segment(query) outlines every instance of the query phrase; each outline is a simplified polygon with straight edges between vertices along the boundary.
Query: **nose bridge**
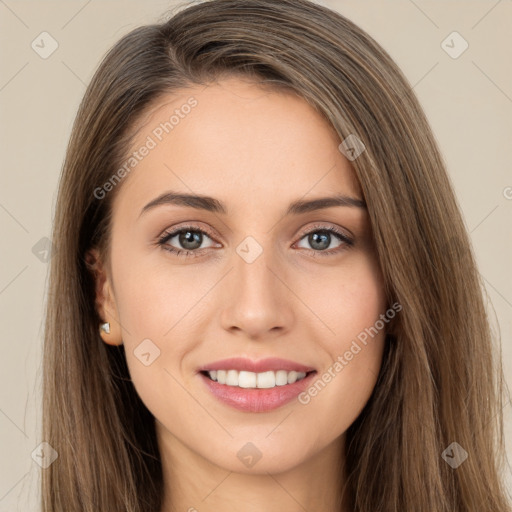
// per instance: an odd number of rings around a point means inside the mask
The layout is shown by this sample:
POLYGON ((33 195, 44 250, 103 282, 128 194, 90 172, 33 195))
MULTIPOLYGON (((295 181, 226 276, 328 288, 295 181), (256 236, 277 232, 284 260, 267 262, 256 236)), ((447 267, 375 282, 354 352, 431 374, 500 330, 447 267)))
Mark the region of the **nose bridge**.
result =
POLYGON ((248 294, 251 299, 257 301, 261 299, 268 300, 280 293, 276 288, 278 286, 275 275, 278 265, 276 252, 271 245, 271 237, 267 237, 263 242, 264 235, 260 235, 258 240, 252 236, 248 236, 236 247, 235 270, 236 285, 239 289, 237 293, 248 294))
POLYGON ((234 268, 232 272, 232 284, 227 290, 229 295, 223 315, 223 323, 225 328, 239 328, 251 336, 258 336, 271 329, 289 327, 292 311, 288 289, 282 282, 286 280, 282 272, 278 255, 269 244, 271 237, 267 237, 265 247, 254 237, 248 235, 237 247, 234 256, 234 268))

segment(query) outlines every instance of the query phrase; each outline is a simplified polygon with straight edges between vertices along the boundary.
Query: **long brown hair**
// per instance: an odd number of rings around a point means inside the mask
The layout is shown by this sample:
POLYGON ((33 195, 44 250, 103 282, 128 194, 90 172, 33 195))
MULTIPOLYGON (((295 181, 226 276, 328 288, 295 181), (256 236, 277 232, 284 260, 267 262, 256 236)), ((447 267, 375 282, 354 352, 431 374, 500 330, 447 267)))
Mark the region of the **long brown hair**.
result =
POLYGON ((108 52, 88 87, 76 117, 60 179, 53 234, 56 252, 51 262, 45 329, 42 438, 58 452, 58 458, 42 475, 42 512, 160 511, 163 488, 162 471, 153 418, 140 399, 129 377, 123 346, 108 346, 99 337, 93 277, 84 257, 88 248, 97 247, 108 264, 112 202, 122 183, 99 200, 94 192, 113 176, 127 156, 136 122, 161 96, 192 84, 208 84, 228 75, 244 75, 272 87, 283 87, 302 96, 336 129, 341 141, 353 133, 367 148, 352 164, 367 204, 388 300, 403 305, 385 347, 383 364, 373 394, 347 434, 346 488, 352 510, 360 512, 416 512, 511 511, 500 476, 504 452, 502 410, 505 390, 499 348, 493 341, 481 289, 482 285, 462 218, 433 134, 410 85, 390 56, 367 34, 344 16, 306 0, 209 0, 177 11, 169 20, 133 29, 108 52), (468 458, 455 470, 442 454, 455 441, 468 453, 468 458))

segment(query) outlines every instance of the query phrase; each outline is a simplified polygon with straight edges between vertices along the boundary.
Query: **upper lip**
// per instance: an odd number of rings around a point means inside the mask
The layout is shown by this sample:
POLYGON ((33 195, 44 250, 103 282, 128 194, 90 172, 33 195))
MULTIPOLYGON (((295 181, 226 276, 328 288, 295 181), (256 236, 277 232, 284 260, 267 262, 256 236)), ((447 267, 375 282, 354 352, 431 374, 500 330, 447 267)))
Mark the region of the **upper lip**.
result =
POLYGON ((315 370, 315 368, 298 363, 293 361, 280 358, 266 358, 255 361, 244 357, 236 357, 216 361, 205 365, 199 368, 198 372, 213 370, 228 370, 232 369, 240 371, 248 371, 256 373, 260 373, 268 371, 276 371, 281 370, 303 372, 307 373, 315 370))

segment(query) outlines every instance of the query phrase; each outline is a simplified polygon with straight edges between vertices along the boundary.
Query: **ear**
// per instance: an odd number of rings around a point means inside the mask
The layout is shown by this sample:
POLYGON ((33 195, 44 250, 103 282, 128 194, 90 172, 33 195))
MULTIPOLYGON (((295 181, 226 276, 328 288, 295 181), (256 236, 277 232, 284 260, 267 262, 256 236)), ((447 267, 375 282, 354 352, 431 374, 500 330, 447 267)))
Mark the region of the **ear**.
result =
POLYGON ((122 345, 121 327, 119 322, 117 308, 113 291, 111 280, 101 259, 98 249, 92 248, 85 254, 85 262, 95 282, 95 308, 103 322, 109 322, 111 332, 107 333, 98 328, 101 337, 106 344, 113 345, 122 345))

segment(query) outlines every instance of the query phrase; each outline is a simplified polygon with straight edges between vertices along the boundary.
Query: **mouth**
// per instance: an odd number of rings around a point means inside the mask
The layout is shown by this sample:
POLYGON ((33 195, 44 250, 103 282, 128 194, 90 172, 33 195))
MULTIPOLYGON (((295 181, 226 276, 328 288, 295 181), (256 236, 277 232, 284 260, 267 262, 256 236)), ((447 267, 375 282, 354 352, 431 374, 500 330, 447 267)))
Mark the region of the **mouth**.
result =
POLYGON ((269 389, 293 384, 304 379, 312 374, 316 373, 316 370, 304 372, 283 370, 259 372, 258 373, 244 370, 240 371, 232 369, 226 370, 203 370, 199 372, 212 381, 227 386, 246 389, 269 389))
POLYGON ((201 370, 197 374, 203 382, 205 391, 210 394, 221 403, 237 410, 248 413, 260 413, 269 412, 292 402, 311 385, 317 373, 316 370, 303 372, 279 370, 256 373, 231 369, 229 370, 201 370))

